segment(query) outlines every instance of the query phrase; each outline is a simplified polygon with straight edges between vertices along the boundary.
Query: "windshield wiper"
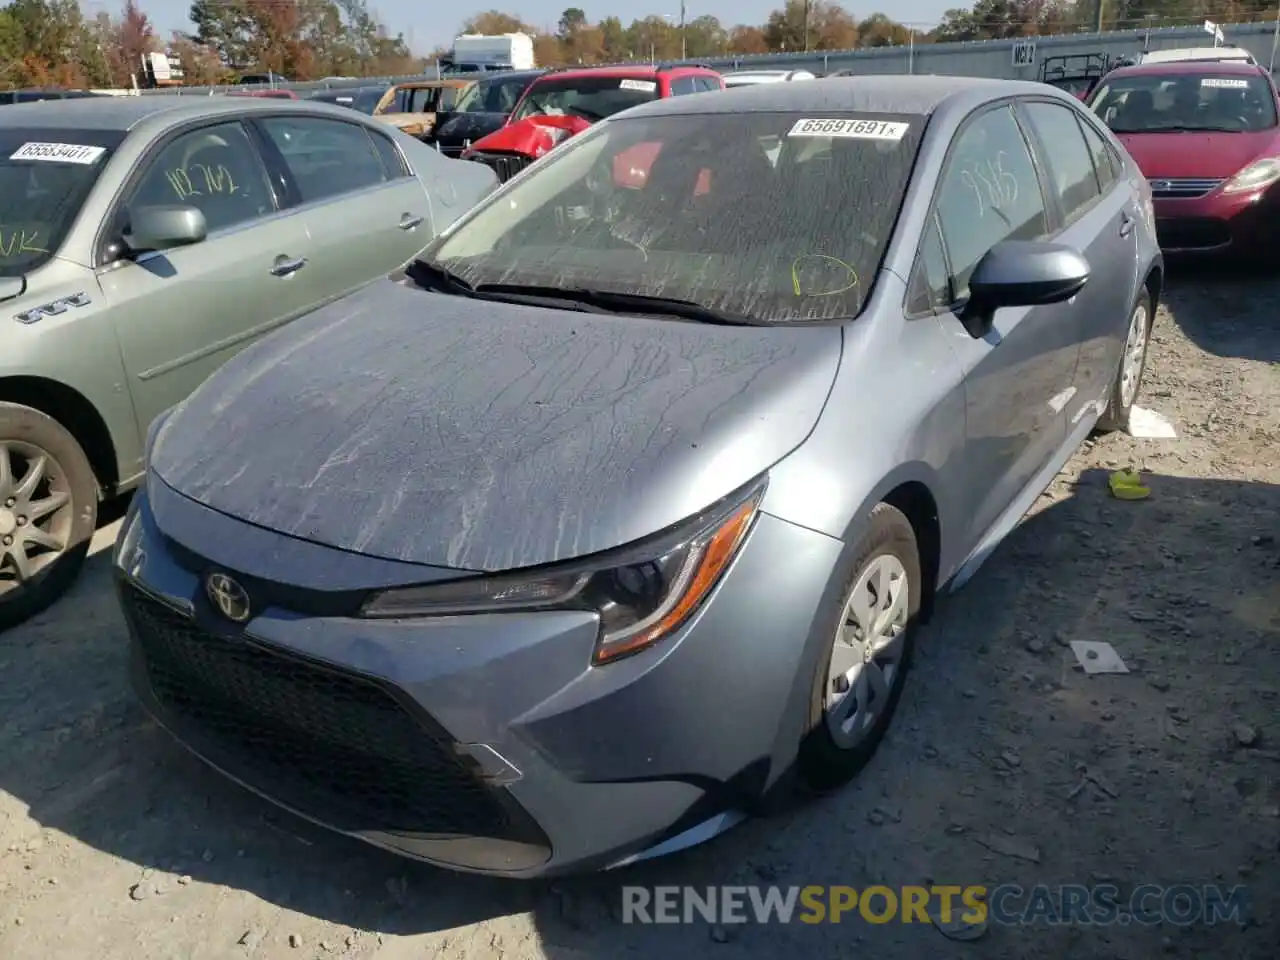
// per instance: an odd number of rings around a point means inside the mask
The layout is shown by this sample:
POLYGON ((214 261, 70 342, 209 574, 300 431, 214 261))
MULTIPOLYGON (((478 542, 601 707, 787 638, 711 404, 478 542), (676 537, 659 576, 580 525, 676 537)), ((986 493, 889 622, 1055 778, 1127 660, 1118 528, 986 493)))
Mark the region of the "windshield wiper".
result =
POLYGON ((530 286, 510 284, 480 284, 474 290, 480 296, 491 293, 503 296, 545 297, 549 300, 569 301, 615 313, 667 316, 710 324, 740 326, 767 325, 747 315, 721 310, 683 299, 605 291, 586 288, 562 288, 550 286, 530 286))
POLYGON ((404 271, 405 275, 420 286, 459 296, 471 297, 475 295, 475 287, 458 275, 426 260, 416 259, 408 264, 404 271))

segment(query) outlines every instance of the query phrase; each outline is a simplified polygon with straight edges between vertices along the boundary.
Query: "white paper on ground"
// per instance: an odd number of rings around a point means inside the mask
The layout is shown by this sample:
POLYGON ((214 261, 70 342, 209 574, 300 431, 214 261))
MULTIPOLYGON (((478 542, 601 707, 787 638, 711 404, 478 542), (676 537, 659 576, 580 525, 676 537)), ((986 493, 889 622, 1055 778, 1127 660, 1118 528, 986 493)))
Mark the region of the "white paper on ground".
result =
POLYGON ((1170 420, 1154 410, 1133 406, 1130 411, 1128 432, 1133 438, 1171 439, 1177 437, 1176 429, 1170 420))
POLYGON ((1109 673, 1129 673, 1127 667, 1116 651, 1109 643, 1090 641, 1070 641, 1070 647, 1086 673, 1090 674, 1109 673))

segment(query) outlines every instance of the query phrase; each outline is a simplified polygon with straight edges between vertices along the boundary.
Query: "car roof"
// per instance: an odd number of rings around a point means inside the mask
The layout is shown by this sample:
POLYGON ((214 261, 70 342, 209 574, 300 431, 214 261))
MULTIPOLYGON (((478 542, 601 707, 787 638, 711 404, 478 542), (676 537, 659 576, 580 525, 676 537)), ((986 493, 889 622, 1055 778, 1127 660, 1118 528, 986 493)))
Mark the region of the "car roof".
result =
POLYGON ((1208 60, 1188 60, 1147 63, 1117 68, 1106 75, 1105 80, 1126 76, 1186 74, 1185 75, 1219 74, 1261 75, 1265 72, 1261 66, 1241 60, 1212 61, 1208 60))
POLYGON ((208 116, 241 115, 255 111, 274 112, 294 110, 301 112, 333 112, 338 116, 346 117, 346 108, 333 106, 316 101, 238 96, 186 96, 174 94, 56 100, 9 105, 0 110, 0 127, 129 131, 154 117, 173 124, 208 116))
POLYGON ((554 70, 545 74, 545 78, 571 78, 599 76, 603 77, 640 78, 654 79, 660 74, 668 74, 678 72, 690 72, 712 74, 717 72, 706 67, 654 64, 621 65, 554 70))
POLYGON ((1142 63, 1153 63, 1191 61, 1195 60, 1208 61, 1230 60, 1248 62, 1254 62, 1251 53, 1240 47, 1191 47, 1156 50, 1144 52, 1142 56, 1142 63))
POLYGON ((548 69, 536 69, 532 70, 519 70, 495 71, 483 74, 481 79, 473 81, 478 84, 485 84, 499 82, 503 80, 518 79, 533 79, 548 73, 548 69))
POLYGON ((766 83, 747 85, 737 88, 732 96, 675 97, 652 102, 626 110, 626 116, 766 112, 868 112, 930 115, 946 101, 963 97, 990 100, 1012 95, 1054 96, 1054 88, 1032 81, 926 75, 908 76, 865 76, 824 78, 805 83, 766 83))

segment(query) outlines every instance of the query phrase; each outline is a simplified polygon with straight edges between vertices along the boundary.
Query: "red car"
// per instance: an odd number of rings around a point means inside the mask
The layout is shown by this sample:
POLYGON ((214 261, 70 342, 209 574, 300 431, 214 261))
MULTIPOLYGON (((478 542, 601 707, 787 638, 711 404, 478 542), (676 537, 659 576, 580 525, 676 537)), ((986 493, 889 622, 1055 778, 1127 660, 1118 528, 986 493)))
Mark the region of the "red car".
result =
POLYGON ((699 66, 629 65, 552 71, 531 83, 503 127, 475 142, 462 154, 462 158, 486 163, 493 168, 501 180, 507 180, 559 144, 609 116, 645 102, 674 96, 725 89, 722 76, 712 68, 699 66))
POLYGON ((1186 61, 1121 67, 1103 76, 1088 103, 1124 144, 1152 186, 1158 238, 1165 252, 1268 254, 1280 233, 1280 133, 1277 91, 1267 71, 1256 65, 1242 62, 1186 61))

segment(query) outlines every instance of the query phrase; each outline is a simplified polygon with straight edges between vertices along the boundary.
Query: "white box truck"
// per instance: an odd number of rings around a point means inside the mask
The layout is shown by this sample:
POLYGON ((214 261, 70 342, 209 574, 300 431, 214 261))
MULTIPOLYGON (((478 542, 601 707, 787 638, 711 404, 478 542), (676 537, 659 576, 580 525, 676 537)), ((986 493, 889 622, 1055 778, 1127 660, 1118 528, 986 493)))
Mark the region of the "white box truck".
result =
POLYGON ((450 55, 440 60, 442 70, 455 73, 474 73, 498 70, 522 70, 533 69, 535 65, 532 36, 523 33, 511 33, 500 35, 462 35, 455 38, 450 55))

